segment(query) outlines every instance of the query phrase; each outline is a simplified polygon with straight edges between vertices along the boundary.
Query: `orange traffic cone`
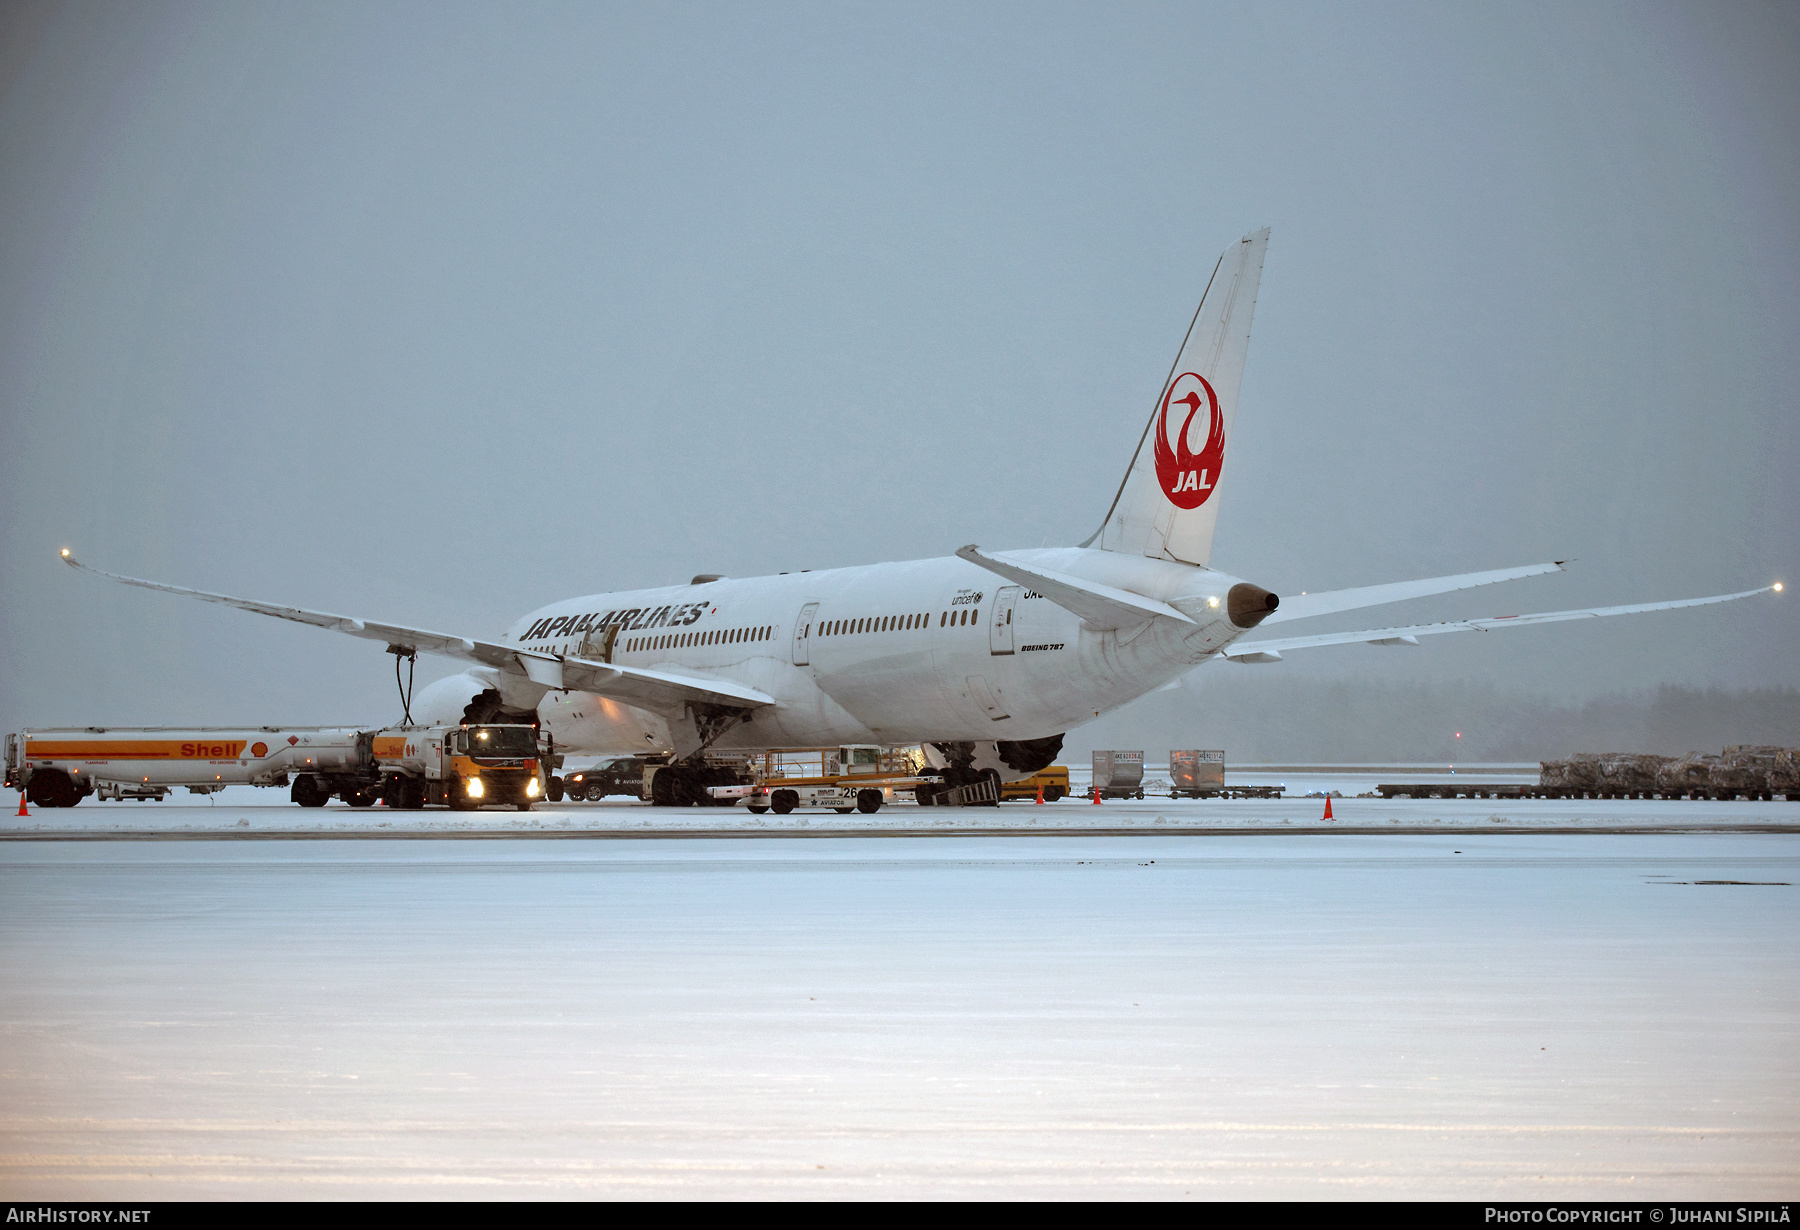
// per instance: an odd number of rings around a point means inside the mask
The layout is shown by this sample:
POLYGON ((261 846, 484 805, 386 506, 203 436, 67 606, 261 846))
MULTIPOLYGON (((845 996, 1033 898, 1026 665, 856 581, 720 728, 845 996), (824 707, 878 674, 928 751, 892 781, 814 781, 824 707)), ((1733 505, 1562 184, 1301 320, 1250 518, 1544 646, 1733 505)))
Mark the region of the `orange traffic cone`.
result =
POLYGON ((1322 820, 1332 820, 1333 816, 1330 797, 1328 793, 1325 800, 1325 805, 1322 820))
POLYGON ((17 816, 25 817, 30 815, 27 809, 25 792, 21 791, 17 816))
POLYGON ((1037 792, 1036 803, 1041 805, 1045 802, 1043 784, 1039 782, 1037 788, 1037 792))
POLYGON ((1092 801, 1093 805, 1101 805, 1101 799, 1100 788, 1096 785, 1093 789, 1093 794, 1092 801))

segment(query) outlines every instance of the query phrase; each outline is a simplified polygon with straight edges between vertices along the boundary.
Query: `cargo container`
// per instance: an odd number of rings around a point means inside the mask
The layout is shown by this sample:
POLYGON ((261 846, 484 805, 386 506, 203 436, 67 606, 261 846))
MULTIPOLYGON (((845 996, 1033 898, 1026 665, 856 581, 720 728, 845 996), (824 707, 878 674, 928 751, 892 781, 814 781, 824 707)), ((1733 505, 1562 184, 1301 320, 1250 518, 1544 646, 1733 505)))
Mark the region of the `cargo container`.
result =
POLYGON ((1102 750, 1092 752, 1092 783, 1101 798, 1144 798, 1143 781, 1143 751, 1102 750))

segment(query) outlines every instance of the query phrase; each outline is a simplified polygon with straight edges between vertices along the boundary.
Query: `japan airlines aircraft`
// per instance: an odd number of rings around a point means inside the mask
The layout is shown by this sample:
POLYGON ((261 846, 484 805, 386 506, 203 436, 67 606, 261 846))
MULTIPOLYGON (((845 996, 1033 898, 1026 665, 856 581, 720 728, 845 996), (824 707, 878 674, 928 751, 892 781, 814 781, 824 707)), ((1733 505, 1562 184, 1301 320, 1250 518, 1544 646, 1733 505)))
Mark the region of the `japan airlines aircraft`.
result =
POLYGON ((1065 732, 1173 682, 1209 659, 1273 663, 1292 650, 1344 643, 1415 645, 1421 636, 1724 603, 1781 586, 1685 600, 1273 639, 1241 639, 1275 624, 1559 571, 1558 562, 1290 597, 1210 567, 1211 548, 1267 238, 1267 229, 1233 244, 1219 260, 1101 527, 1079 547, 990 552, 972 544, 946 557, 744 579, 698 576, 688 585, 571 598, 528 613, 491 641, 234 598, 103 573, 112 579, 373 639, 404 655, 425 652, 463 660, 470 669, 425 688, 412 710, 415 722, 543 720, 564 752, 595 754, 673 751, 679 765, 658 775, 665 801, 701 801, 703 750, 920 743, 953 787, 986 776, 1015 780, 1052 763, 1065 732))

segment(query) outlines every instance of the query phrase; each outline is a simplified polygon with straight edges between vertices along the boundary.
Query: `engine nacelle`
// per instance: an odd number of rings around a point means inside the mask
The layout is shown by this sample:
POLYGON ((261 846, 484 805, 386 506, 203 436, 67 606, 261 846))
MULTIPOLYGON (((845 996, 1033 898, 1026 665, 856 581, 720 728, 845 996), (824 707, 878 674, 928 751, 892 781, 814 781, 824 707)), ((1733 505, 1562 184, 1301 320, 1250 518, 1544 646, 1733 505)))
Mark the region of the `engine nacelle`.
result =
POLYGON ((453 725, 463 722, 537 722, 537 708, 507 704, 494 678, 500 672, 478 669, 441 679, 421 689, 411 706, 413 721, 421 725, 453 725))

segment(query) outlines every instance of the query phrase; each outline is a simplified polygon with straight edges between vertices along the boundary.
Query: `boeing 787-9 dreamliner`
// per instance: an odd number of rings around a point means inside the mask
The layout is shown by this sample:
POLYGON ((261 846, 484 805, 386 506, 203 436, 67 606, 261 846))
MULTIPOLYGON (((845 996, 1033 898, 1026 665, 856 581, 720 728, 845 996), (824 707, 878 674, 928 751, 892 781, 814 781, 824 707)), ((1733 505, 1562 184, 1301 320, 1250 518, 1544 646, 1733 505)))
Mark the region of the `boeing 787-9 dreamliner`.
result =
POLYGON ((686 585, 569 598, 523 615, 496 640, 484 640, 190 590, 106 573, 109 578, 385 642, 398 654, 438 654, 469 663, 467 670, 426 687, 411 708, 415 723, 541 720, 570 754, 673 752, 675 766, 656 775, 659 802, 703 802, 703 750, 921 743, 952 787, 987 776, 1016 781, 1051 763, 1066 732, 1168 684, 1213 658, 1264 664, 1294 650, 1341 643, 1415 644, 1421 636, 1660 610, 1738 600, 1779 586, 1693 599, 1287 638, 1243 639, 1280 623, 1559 571, 1556 562, 1284 598, 1209 563, 1216 521, 1228 476, 1232 430, 1268 235, 1266 229, 1234 243, 1219 260, 1114 497, 1094 535, 1078 546, 999 552, 969 544, 950 556, 740 579, 699 576, 686 585))

